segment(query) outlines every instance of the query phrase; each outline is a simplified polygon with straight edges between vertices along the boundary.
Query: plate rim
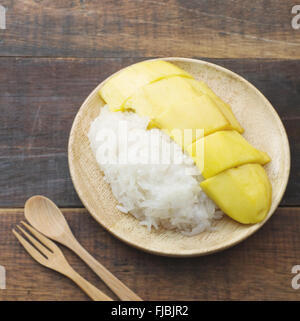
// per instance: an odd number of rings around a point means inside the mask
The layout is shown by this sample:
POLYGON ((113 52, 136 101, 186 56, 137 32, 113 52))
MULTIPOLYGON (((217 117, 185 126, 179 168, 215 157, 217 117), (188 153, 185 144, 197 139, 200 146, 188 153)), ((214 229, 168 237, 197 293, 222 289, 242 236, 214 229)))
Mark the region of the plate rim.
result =
POLYGON ((242 82, 253 89, 257 95, 263 99, 270 110, 275 117, 281 131, 283 138, 286 142, 285 147, 286 145, 285 155, 287 163, 285 169, 284 182, 281 186, 280 193, 274 208, 262 222, 255 224, 251 230, 242 236, 216 248, 217 249, 203 250, 188 250, 184 253, 179 253, 160 251, 143 247, 119 235, 103 224, 99 218, 89 207, 81 193, 80 189, 77 189, 75 175, 75 166, 72 164, 70 155, 71 153, 71 147, 74 140, 74 131, 79 118, 81 116, 80 112, 82 108, 90 98, 94 96, 100 86, 101 86, 116 74, 120 72, 128 66, 126 66, 115 72, 106 78, 94 88, 81 105, 75 116, 70 130, 68 142, 68 165, 70 174, 74 188, 77 194, 84 206, 92 217, 106 230, 118 239, 133 247, 148 253, 161 256, 181 258, 190 257, 197 257, 211 254, 222 251, 234 246, 248 238, 260 229, 273 215, 276 211, 284 195, 289 179, 291 163, 291 157, 290 146, 288 136, 284 125, 276 110, 271 103, 262 93, 262 92, 246 79, 238 74, 224 67, 211 62, 200 59, 179 57, 160 57, 158 58, 147 59, 136 62, 160 60, 171 61, 178 61, 202 64, 203 65, 207 65, 224 73, 228 74, 242 82))

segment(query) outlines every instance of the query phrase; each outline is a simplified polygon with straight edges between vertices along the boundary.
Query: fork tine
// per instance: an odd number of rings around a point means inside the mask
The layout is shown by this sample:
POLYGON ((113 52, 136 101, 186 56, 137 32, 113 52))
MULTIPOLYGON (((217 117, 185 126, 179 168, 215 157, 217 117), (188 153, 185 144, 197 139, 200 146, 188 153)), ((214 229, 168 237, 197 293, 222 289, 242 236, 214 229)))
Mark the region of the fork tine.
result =
POLYGON ((38 240, 45 245, 51 250, 54 252, 57 251, 57 252, 61 250, 56 245, 56 244, 46 237, 39 232, 34 228, 27 224, 26 222, 22 221, 21 220, 21 224, 23 224, 38 240))
POLYGON ((47 259, 39 252, 17 232, 13 229, 12 231, 13 233, 26 250, 36 261, 45 266, 48 266, 47 259))
POLYGON ((47 257, 50 255, 51 255, 52 252, 38 241, 23 229, 21 226, 17 225, 17 227, 27 238, 41 253, 47 257))

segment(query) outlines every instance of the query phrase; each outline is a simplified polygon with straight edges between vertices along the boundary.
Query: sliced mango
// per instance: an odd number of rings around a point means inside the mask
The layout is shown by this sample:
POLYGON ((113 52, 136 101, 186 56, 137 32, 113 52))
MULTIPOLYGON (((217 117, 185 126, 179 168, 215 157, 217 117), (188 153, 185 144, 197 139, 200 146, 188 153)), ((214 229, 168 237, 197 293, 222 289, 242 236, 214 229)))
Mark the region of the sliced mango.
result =
POLYGON ((158 123, 160 128, 166 129, 170 132, 173 139, 185 149, 188 146, 193 142, 206 135, 208 135, 219 130, 230 129, 231 125, 220 111, 212 99, 208 95, 196 96, 191 95, 175 105, 156 118, 156 122, 158 123), (192 135, 186 137, 185 132, 192 131, 192 135), (178 133, 177 136, 173 132, 178 133))
POLYGON ((194 79, 187 79, 188 82, 192 85, 195 90, 199 91, 204 94, 206 94, 216 102, 221 111, 231 124, 233 129, 234 129, 240 133, 244 133, 244 130, 236 118, 231 109, 230 105, 224 102, 220 97, 216 95, 212 89, 204 82, 202 81, 198 81, 194 79))
POLYGON ((175 75, 174 77, 166 78, 160 80, 149 84, 142 87, 133 94, 124 104, 124 109, 132 109, 137 113, 142 116, 146 116, 152 119, 154 119, 166 111, 183 102, 188 97, 190 102, 194 104, 194 99, 198 96, 193 90, 189 83, 184 80, 186 79, 175 75))
POLYGON ((189 78, 193 78, 190 74, 178 67, 166 61, 158 60, 148 61, 138 63, 130 66, 122 70, 110 78, 99 91, 100 95, 109 106, 112 111, 123 110, 123 103, 140 88, 148 84, 163 78, 173 76, 180 76, 189 78))
POLYGON ((270 160, 269 156, 264 152, 259 151, 246 141, 247 140, 235 130, 228 130, 224 131, 219 131, 198 140, 186 148, 187 151, 193 159, 200 170, 203 169, 202 174, 204 178, 208 178, 217 174, 227 169, 250 163, 258 163, 263 165, 269 162, 270 160))
POLYGON ((128 99, 124 105, 124 109, 132 109, 142 116, 148 116, 157 127, 164 130, 179 144, 184 148, 196 140, 204 135, 207 135, 213 132, 224 129, 232 129, 231 125, 227 119, 219 109, 216 103, 207 95, 203 95, 195 91, 185 78, 181 77, 173 77, 163 79, 140 88, 133 96, 128 99), (185 129, 193 135, 184 135, 185 129))
POLYGON ((219 207, 226 214, 238 222, 246 224, 257 223, 265 219, 271 205, 271 200, 272 188, 264 168, 258 164, 247 164, 239 167, 227 170, 200 183, 201 187, 204 191, 219 207))

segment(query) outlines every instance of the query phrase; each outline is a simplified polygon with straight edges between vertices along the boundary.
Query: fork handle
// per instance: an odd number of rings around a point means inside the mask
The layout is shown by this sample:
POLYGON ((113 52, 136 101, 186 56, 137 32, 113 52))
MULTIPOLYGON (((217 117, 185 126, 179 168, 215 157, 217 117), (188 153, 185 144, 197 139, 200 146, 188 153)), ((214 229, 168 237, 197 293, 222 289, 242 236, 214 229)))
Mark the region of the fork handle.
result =
POLYGON ((66 276, 67 276, 77 284, 90 298, 95 301, 113 301, 112 299, 89 282, 80 275, 74 270, 72 269, 68 269, 66 276))
MULTIPOLYGON (((106 283, 106 284, 121 300, 126 301, 142 301, 142 299, 130 289, 101 264, 90 254, 84 249, 78 241, 74 237, 71 248, 91 269, 106 283)), ((69 247, 72 244, 68 244, 69 247)))

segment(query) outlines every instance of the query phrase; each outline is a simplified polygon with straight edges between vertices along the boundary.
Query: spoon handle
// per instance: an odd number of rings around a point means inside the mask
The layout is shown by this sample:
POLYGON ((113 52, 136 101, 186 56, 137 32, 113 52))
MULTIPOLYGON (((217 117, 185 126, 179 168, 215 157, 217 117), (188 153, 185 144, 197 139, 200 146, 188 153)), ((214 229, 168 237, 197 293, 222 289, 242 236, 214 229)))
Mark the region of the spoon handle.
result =
POLYGON ((67 276, 77 284, 92 300, 97 301, 112 301, 112 299, 89 282, 80 275, 74 270, 71 267, 67 274, 66 271, 64 274, 67 276))
POLYGON ((123 283, 109 271, 101 264, 91 255, 86 251, 76 239, 73 239, 72 250, 90 267, 117 296, 123 301, 142 301, 142 299, 131 290, 123 283))

